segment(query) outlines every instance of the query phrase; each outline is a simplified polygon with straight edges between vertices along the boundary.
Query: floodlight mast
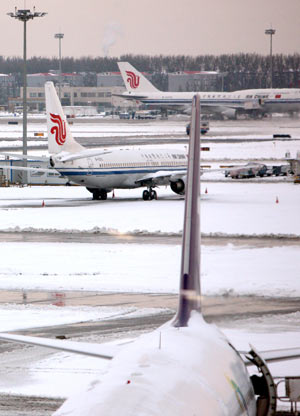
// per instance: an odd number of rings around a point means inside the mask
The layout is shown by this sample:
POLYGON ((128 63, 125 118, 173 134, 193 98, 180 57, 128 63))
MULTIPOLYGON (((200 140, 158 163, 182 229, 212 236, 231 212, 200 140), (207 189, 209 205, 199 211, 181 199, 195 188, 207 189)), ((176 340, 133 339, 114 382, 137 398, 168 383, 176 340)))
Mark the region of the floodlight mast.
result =
POLYGON ((265 32, 266 35, 270 35, 270 88, 273 88, 273 66, 272 49, 272 38, 274 34, 275 36, 275 29, 271 28, 270 29, 266 29, 265 32))
POLYGON ((61 53, 61 41, 64 37, 64 34, 62 33, 57 33, 53 36, 58 39, 59 39, 59 98, 61 102, 61 88, 62 74, 62 70, 61 53))
MULTIPOLYGON (((30 9, 20 9, 18 10, 15 6, 15 11, 6 14, 13 18, 14 18, 24 23, 23 48, 23 154, 27 156, 27 30, 26 23, 30 20, 32 20, 37 17, 43 17, 48 13, 42 12, 36 12, 35 7, 34 7, 32 12, 30 9)), ((27 184, 27 171, 25 171, 23 175, 23 183, 27 184)), ((27 161, 28 160, 24 159, 24 167, 27 167, 27 161)))

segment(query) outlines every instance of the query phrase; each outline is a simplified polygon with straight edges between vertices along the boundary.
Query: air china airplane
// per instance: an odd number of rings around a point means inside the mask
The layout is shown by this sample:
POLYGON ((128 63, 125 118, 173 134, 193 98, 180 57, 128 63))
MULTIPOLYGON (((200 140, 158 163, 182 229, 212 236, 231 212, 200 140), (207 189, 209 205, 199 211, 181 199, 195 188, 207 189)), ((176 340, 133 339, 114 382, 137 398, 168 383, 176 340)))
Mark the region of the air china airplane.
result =
MULTIPOLYGON (((204 112, 220 114, 229 118, 235 118, 238 114, 249 113, 256 116, 274 112, 289 112, 291 113, 300 111, 300 89, 254 89, 252 90, 243 90, 232 92, 200 92, 201 107, 204 112)), ((153 85, 146 77, 127 62, 119 62, 118 65, 127 91, 118 96, 128 99, 142 102, 143 104, 189 111, 193 96, 197 93, 193 92, 164 92, 157 89, 153 85)))
POLYGON ((201 312, 200 269, 200 141, 199 137, 200 113, 199 96, 195 96, 193 102, 191 134, 190 138, 184 220, 178 309, 175 318, 154 331, 126 344, 118 353, 107 345, 76 342, 0 333, 2 340, 42 346, 111 360, 106 373, 98 380, 94 380, 85 392, 70 398, 55 412, 54 416, 161 416, 194 416, 198 415, 213 416, 262 416, 274 414, 276 407, 276 393, 273 379, 268 369, 266 362, 300 357, 300 348, 276 351, 257 352, 253 349, 242 356, 216 327, 205 322, 201 312), (247 369, 247 365, 255 365, 261 370, 261 376, 250 377, 247 369))
POLYGON ((159 148, 132 150, 134 149, 97 149, 87 150, 74 140, 54 87, 53 82, 47 82, 45 86, 48 138, 48 148, 51 155, 50 165, 71 181, 86 187, 93 195, 93 199, 107 199, 107 193, 120 187, 125 189, 143 187, 148 187, 143 192, 143 200, 157 199, 157 193, 153 188, 160 185, 169 185, 176 194, 184 194, 186 177, 187 155, 185 151, 176 149, 163 149, 159 148))

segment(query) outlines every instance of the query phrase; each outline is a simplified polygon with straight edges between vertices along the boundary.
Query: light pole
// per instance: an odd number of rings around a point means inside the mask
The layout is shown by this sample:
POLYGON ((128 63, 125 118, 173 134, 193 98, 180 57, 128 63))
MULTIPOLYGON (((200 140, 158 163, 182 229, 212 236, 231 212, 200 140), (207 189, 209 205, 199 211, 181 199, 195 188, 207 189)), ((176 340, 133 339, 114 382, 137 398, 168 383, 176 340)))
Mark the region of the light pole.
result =
MULTIPOLYGON (((18 10, 15 7, 15 12, 7 13, 7 15, 23 22, 24 24, 23 49, 23 154, 27 157, 27 70, 26 66, 27 62, 27 54, 26 45, 27 41, 26 36, 27 35, 26 30, 26 24, 29 20, 33 20, 36 17, 42 17, 47 14, 44 12, 36 12, 34 7, 33 11, 28 9, 18 10)), ((27 172, 25 171, 23 178, 23 182, 27 184, 27 172)), ((24 167, 27 167, 27 161, 25 157, 24 162, 24 167)))
POLYGON ((61 102, 61 81, 62 73, 61 56, 61 41, 64 37, 64 34, 62 33, 56 33, 54 36, 54 37, 59 39, 59 98, 61 102))
POLYGON ((272 49, 272 36, 276 34, 274 33, 277 32, 273 29, 272 28, 265 30, 265 34, 268 35, 270 35, 270 88, 273 88, 273 66, 272 49))

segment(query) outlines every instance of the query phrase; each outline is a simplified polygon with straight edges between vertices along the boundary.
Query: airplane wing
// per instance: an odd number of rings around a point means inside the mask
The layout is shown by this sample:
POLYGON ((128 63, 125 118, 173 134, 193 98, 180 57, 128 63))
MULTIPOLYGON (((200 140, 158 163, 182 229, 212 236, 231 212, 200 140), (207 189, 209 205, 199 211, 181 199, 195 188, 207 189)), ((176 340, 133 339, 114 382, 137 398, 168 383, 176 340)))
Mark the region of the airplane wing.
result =
POLYGON ((186 170, 179 170, 177 171, 158 171, 154 173, 148 174, 141 178, 136 181, 135 183, 140 185, 142 186, 153 185, 151 186, 170 184, 168 183, 179 179, 184 176, 186 176, 186 170))
MULTIPOLYGON (((137 180, 135 183, 141 186, 146 186, 150 185, 154 186, 159 185, 167 185, 171 182, 175 182, 180 179, 185 179, 187 173, 186 170, 180 170, 176 171, 158 171, 154 173, 148 174, 137 180)), ((223 168, 217 169, 207 169, 201 168, 200 175, 204 174, 208 172, 223 172, 224 170, 223 168)))
POLYGON ((27 336, 20 335, 16 335, 4 333, 0 333, 0 340, 11 342, 15 342, 25 344, 27 344, 44 347, 61 351, 76 353, 80 354, 104 359, 109 360, 113 359, 118 350, 119 346, 106 345, 71 341, 27 336))

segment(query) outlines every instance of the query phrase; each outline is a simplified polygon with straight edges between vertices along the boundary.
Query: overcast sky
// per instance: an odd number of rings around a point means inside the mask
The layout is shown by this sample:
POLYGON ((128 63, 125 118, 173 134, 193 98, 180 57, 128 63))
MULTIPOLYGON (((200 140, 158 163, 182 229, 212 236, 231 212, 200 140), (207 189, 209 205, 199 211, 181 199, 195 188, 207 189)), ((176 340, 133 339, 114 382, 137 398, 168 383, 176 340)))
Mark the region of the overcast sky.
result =
POLYGON ((129 0, 0 0, 1 43, 0 56, 22 56, 23 24, 5 14, 14 10, 15 6, 20 9, 36 7, 36 11, 44 11, 49 14, 28 23, 28 56, 58 56, 58 40, 54 38, 54 33, 61 31, 66 35, 61 44, 63 56, 119 56, 127 53, 152 55, 157 54, 182 54, 189 55, 255 52, 262 54, 269 54, 269 37, 263 32, 272 25, 276 32, 273 44, 273 53, 300 53, 300 0, 129 0))

